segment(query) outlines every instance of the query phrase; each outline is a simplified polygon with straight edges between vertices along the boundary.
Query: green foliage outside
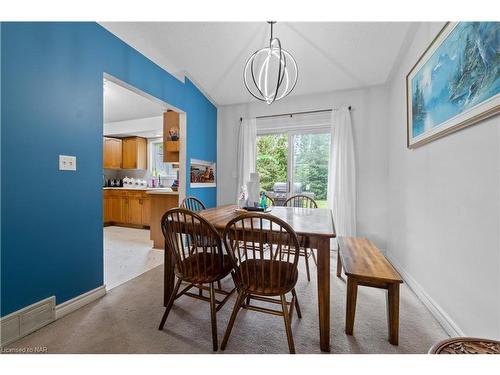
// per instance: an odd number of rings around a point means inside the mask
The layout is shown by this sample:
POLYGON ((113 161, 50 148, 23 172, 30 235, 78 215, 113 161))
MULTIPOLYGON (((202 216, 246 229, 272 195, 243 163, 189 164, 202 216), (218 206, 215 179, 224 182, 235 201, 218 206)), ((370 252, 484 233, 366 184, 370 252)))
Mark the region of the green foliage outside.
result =
MULTIPOLYGON (((330 138, 329 134, 303 134, 294 137, 294 163, 295 167, 294 174, 294 181, 302 183, 302 191, 314 192, 316 201, 321 201, 322 206, 326 204, 328 176, 328 163, 330 144, 330 138)), ((275 182, 288 182, 287 167, 288 145, 286 134, 271 135, 259 136, 257 139, 257 153, 256 168, 260 176, 261 189, 267 191, 272 191, 275 182)))
POLYGON ((267 135, 257 137, 257 152, 256 169, 260 176, 260 180, 261 190, 268 191, 272 191, 275 182, 287 182, 287 163, 288 145, 287 136, 283 134, 276 135, 267 135))
POLYGON ((328 172, 328 164, 330 145, 330 138, 329 134, 307 134, 294 137, 295 146, 294 167, 294 181, 302 183, 302 191, 313 192, 315 195, 315 200, 326 200, 327 196, 328 172))

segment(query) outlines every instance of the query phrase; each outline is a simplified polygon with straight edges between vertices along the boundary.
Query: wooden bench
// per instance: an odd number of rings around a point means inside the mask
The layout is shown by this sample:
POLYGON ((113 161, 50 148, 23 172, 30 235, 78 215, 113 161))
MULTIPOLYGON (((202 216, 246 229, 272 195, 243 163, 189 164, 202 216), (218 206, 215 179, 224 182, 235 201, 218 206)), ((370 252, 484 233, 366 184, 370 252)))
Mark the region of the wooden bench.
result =
POLYGON ((403 280, 399 274, 375 245, 365 238, 343 237, 338 237, 339 251, 337 262, 337 277, 341 276, 342 266, 347 277, 346 321, 345 328, 345 333, 352 336, 354 326, 357 292, 358 285, 386 289, 387 291, 387 314, 389 337, 389 342, 394 345, 398 345, 399 337, 399 287, 403 280))

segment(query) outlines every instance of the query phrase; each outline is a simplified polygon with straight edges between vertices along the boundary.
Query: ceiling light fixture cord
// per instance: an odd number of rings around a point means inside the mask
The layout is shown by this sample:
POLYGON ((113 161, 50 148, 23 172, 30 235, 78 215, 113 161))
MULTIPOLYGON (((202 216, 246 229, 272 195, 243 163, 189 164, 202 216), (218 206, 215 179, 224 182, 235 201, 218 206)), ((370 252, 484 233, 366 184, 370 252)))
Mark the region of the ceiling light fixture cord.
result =
POLYGON ((298 70, 296 62, 292 55, 281 46, 281 41, 276 37, 274 37, 273 26, 277 21, 267 21, 270 25, 270 32, 269 47, 265 47, 258 50, 247 60, 244 70, 244 83, 247 89, 252 96, 261 101, 271 104, 275 101, 284 98, 292 92, 297 82, 298 74, 298 70))

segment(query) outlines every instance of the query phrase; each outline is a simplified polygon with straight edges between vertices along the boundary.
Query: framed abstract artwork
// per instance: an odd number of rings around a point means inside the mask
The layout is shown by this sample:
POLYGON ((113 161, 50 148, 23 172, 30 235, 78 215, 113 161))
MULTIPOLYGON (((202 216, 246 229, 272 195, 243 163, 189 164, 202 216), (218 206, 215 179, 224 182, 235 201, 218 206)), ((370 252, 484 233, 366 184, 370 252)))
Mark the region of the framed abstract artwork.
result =
POLYGON ((475 123, 500 112, 500 22, 459 22, 446 24, 406 77, 407 115, 407 148, 414 148, 475 123))

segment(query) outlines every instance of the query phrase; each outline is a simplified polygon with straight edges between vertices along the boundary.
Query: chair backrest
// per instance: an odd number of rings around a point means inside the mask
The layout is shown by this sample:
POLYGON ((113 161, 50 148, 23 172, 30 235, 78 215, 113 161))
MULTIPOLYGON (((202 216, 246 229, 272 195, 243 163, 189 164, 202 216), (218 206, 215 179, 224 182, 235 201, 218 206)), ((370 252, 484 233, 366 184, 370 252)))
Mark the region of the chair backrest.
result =
POLYGON ((226 248, 234 262, 236 284, 243 287, 253 284, 253 288, 270 288, 274 290, 284 288, 292 282, 296 274, 300 246, 295 232, 290 225, 278 218, 268 214, 252 212, 240 215, 229 222, 226 227, 223 236, 226 248))
POLYGON ((275 204, 275 203, 273 199, 266 194, 266 192, 261 192, 262 195, 263 193, 266 199, 266 204, 268 207, 276 205, 275 204))
POLYGON ((284 206, 289 207, 313 208, 318 208, 316 201, 308 196, 298 194, 300 195, 295 195, 289 198, 285 201, 284 206))
POLYGON ((189 196, 191 197, 186 197, 182 202, 180 207, 188 209, 194 212, 198 212, 202 210, 206 209, 206 207, 202 201, 197 198, 193 196, 189 196))
POLYGON ((166 251, 171 251, 177 266, 177 272, 181 274, 183 278, 192 279, 205 279, 210 276, 210 272, 214 270, 212 266, 217 265, 217 268, 224 264, 224 260, 222 242, 221 238, 216 229, 207 221, 196 213, 184 208, 174 208, 167 211, 163 216, 161 220, 161 226, 166 245, 166 251))

